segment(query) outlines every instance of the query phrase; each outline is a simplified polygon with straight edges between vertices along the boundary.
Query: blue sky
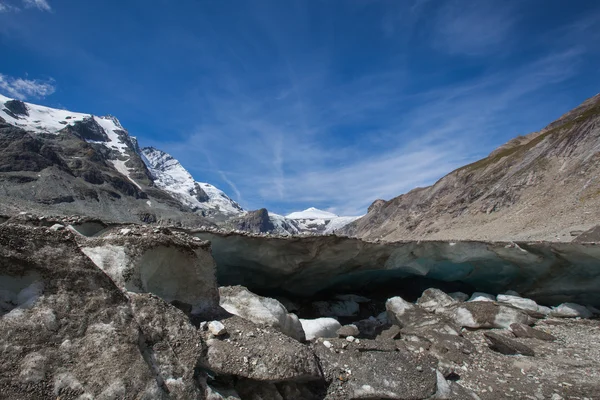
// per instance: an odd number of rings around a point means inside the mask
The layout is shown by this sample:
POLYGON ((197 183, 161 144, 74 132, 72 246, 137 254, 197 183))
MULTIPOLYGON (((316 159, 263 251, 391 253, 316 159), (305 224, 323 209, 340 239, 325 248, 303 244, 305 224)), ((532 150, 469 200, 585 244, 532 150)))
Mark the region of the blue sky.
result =
POLYGON ((33 102, 97 115, 114 114, 143 145, 152 145, 170 152, 199 180, 217 185, 248 209, 266 207, 281 214, 314 206, 345 215, 361 215, 376 198, 389 199, 418 186, 431 184, 454 168, 482 157, 514 136, 537 130, 600 90, 600 5, 599 1, 527 0, 411 0, 271 0, 86 1, 72 0, 0 0, 0 92, 33 102))

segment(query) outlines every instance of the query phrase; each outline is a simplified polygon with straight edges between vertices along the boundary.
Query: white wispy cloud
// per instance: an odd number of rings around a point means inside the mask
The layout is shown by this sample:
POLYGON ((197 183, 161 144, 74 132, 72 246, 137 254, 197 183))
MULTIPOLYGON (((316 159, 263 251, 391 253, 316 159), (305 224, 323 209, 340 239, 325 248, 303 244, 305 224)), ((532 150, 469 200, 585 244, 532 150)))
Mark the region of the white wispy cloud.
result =
POLYGON ((499 2, 487 0, 482 0, 474 2, 465 0, 452 0, 436 10, 432 32, 433 46, 438 50, 454 54, 481 55, 497 52, 500 46, 506 42, 518 17, 508 2, 499 2))
POLYGON ((0 13, 15 12, 20 10, 19 8, 9 3, 5 2, 0 2, 0 13))
POLYGON ((198 149, 209 155, 211 165, 232 188, 238 198, 244 197, 246 207, 256 208, 275 203, 280 207, 273 210, 282 213, 293 210, 300 204, 335 209, 338 214, 357 215, 364 213, 371 202, 378 198, 390 199, 415 187, 428 185, 452 170, 486 155, 482 148, 489 151, 501 143, 497 142, 499 136, 507 139, 520 133, 505 112, 520 103, 530 104, 529 95, 554 83, 561 82, 576 73, 581 50, 575 48, 534 60, 514 70, 490 72, 479 79, 412 95, 405 95, 397 90, 403 86, 403 75, 383 73, 338 86, 326 85, 327 78, 305 81, 296 95, 289 95, 282 99, 280 90, 269 96, 254 96, 235 85, 236 90, 217 96, 211 96, 203 110, 209 117, 183 142, 157 144, 173 154, 202 181, 206 161, 198 157, 198 149), (382 127, 370 128, 369 123, 382 117, 382 127), (343 137, 346 129, 361 132, 351 137, 343 137), (298 108, 298 98, 310 98, 313 102, 302 102, 304 107, 298 108), (397 108, 397 113, 390 113, 390 108, 397 108))
POLYGON ((24 6, 27 8, 36 8, 42 11, 46 11, 48 12, 52 10, 52 9, 47 0, 23 0, 24 6))
POLYGON ((7 96, 21 100, 25 100, 29 98, 43 98, 52 94, 55 90, 55 85, 54 80, 50 79, 46 80, 15 78, 0 73, 0 91, 4 92, 7 96))

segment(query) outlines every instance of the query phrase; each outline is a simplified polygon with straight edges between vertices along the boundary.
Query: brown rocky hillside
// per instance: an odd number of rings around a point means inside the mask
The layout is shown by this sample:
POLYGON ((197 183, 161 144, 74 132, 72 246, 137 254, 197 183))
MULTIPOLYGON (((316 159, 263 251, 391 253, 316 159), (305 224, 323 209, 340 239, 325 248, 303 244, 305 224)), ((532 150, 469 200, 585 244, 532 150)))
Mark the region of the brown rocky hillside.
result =
POLYGON ((499 240, 555 240, 570 241, 575 234, 600 224, 600 95, 596 95, 540 131, 513 139, 491 153, 488 157, 453 171, 430 187, 418 188, 388 201, 378 200, 372 204, 367 215, 344 228, 343 233, 371 239, 397 240, 404 239, 476 239, 499 240))

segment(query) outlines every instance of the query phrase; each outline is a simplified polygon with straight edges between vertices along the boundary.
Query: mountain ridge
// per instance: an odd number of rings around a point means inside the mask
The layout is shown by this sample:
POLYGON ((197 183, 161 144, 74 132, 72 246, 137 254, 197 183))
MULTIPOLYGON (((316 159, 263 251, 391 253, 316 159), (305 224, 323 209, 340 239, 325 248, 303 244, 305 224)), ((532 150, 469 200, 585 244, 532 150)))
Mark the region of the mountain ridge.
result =
POLYGON ((557 240, 571 240, 570 231, 589 229, 600 222, 596 209, 600 204, 600 95, 596 95, 537 132, 514 138, 490 153, 487 157, 454 170, 429 187, 415 189, 387 201, 378 199, 370 205, 368 214, 343 228, 341 233, 363 238, 389 240, 410 239, 557 240), (547 219, 552 216, 552 224, 547 219))

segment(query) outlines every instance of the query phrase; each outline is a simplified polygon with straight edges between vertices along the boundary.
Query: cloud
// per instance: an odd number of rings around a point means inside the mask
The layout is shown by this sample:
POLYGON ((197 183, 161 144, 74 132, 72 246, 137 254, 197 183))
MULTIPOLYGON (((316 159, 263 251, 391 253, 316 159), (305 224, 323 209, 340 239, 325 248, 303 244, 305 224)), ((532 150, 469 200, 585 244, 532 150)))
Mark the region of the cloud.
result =
POLYGON ((517 18, 508 2, 499 3, 494 1, 484 0, 474 2, 463 0, 452 0, 437 9, 432 30, 432 44, 437 50, 452 54, 464 54, 474 56, 489 54, 497 51, 508 40, 517 18))
POLYGON ((0 13, 13 12, 19 11, 19 8, 12 5, 8 3, 4 2, 0 2, 0 13))
POLYGON ((198 106, 204 117, 197 130, 179 142, 153 143, 173 154, 200 181, 216 175, 231 187, 243 206, 253 209, 266 206, 273 211, 282 214, 312 205, 344 215, 361 215, 376 198, 390 199, 415 187, 428 185, 454 169, 482 157, 501 143, 522 132, 519 118, 530 119, 534 94, 575 75, 583 50, 575 48, 536 59, 511 70, 490 71, 480 78, 410 95, 403 93, 404 75, 395 70, 393 74, 384 71, 341 84, 333 84, 328 76, 303 77, 303 84, 297 85, 292 78, 286 91, 279 87, 258 96, 237 82, 225 85, 236 89, 207 97, 198 106), (199 150, 210 158, 208 171, 205 160, 198 157, 199 150))
POLYGON ((44 80, 34 80, 11 77, 0 73, 0 90, 7 94, 9 96, 21 100, 25 100, 32 97, 35 98, 43 98, 52 94, 55 90, 54 79, 44 80))
POLYGON ((23 0, 24 6, 27 8, 36 8, 42 11, 46 11, 49 12, 52 10, 50 5, 49 4, 46 0, 23 0))

